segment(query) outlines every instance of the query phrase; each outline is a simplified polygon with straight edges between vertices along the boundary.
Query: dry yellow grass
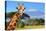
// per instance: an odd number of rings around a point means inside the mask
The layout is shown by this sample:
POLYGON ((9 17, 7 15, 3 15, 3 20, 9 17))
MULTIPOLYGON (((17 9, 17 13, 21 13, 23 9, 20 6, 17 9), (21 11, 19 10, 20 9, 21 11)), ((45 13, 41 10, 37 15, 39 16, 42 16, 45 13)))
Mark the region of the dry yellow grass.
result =
POLYGON ((46 27, 43 25, 38 25, 36 26, 26 26, 23 28, 16 28, 16 30, 28 29, 41 29, 46 27))

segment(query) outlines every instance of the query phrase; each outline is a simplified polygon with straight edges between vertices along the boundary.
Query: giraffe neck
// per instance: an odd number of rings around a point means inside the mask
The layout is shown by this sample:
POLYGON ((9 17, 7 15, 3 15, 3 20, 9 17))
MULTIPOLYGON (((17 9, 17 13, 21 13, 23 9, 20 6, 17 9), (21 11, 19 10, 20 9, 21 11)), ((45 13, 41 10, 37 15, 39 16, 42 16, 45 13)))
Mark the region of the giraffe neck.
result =
POLYGON ((17 22, 21 16, 21 14, 20 13, 16 13, 11 20, 7 28, 7 30, 14 30, 16 27, 17 22))

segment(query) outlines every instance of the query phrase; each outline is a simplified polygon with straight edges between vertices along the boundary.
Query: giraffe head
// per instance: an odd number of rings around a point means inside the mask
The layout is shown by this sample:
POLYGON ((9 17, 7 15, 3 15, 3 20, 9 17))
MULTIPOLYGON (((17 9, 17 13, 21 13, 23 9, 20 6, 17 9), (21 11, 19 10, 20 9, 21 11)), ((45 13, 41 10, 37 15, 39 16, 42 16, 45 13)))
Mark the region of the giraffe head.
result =
POLYGON ((23 14, 25 7, 23 5, 19 5, 17 8, 19 13, 22 14, 23 14))

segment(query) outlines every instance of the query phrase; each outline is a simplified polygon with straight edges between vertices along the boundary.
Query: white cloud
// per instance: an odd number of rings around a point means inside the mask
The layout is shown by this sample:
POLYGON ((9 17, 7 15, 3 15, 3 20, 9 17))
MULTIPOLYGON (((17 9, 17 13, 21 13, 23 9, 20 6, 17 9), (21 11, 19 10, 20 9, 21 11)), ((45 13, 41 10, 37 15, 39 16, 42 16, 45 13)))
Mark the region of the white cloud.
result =
POLYGON ((42 15, 40 16, 30 16, 31 20, 33 18, 44 18, 45 16, 46 15, 42 15))
POLYGON ((27 10, 30 12, 35 12, 39 10, 32 8, 31 8, 27 10))

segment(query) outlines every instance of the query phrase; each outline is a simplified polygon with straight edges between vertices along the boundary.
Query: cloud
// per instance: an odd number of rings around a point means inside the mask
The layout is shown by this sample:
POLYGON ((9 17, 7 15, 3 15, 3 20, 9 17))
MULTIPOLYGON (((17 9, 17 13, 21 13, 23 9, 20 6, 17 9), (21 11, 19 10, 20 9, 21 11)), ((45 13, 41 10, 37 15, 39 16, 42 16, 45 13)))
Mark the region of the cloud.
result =
POLYGON ((32 8, 31 8, 27 10, 30 12, 35 12, 39 10, 32 8))
POLYGON ((42 16, 30 16, 31 20, 33 18, 45 18, 45 15, 40 15, 42 16))

